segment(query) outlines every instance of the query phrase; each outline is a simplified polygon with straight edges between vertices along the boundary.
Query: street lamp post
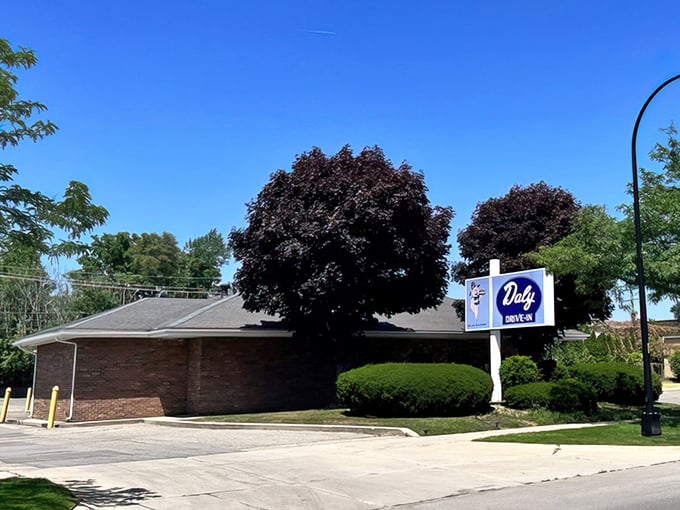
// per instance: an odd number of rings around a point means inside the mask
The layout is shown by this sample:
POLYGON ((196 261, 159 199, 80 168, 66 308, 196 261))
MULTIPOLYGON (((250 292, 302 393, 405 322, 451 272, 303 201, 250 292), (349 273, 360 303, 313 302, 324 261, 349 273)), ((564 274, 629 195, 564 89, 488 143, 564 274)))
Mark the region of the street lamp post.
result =
POLYGON ((660 414, 653 407, 654 398, 652 388, 651 362, 650 361, 646 301, 645 282, 643 260, 638 178, 638 173, 636 147, 637 135, 640 122, 645 111, 652 100, 663 88, 680 78, 680 74, 667 80, 655 89, 645 102, 639 113, 635 123, 632 138, 632 160, 634 217, 636 248, 636 261, 638 276, 640 320, 645 392, 645 409, 642 415, 641 426, 641 435, 646 436, 661 435, 660 414))

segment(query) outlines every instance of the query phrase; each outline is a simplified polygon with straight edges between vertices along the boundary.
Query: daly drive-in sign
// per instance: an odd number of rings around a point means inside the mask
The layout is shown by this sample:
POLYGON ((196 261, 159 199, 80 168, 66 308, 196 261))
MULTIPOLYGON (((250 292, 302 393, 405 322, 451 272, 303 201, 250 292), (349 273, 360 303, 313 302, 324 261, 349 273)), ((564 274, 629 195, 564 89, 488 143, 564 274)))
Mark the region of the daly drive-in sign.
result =
POLYGON ((465 304, 465 331, 518 328, 555 325, 554 310, 554 285, 552 275, 547 274, 544 268, 470 279, 465 282, 466 297, 465 304))

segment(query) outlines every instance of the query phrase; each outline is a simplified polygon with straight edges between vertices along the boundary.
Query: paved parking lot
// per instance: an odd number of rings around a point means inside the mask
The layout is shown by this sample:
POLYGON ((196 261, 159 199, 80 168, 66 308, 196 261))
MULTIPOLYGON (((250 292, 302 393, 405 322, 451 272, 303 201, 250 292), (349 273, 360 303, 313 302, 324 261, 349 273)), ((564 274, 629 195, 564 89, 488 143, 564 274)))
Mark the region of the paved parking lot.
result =
POLYGON ((362 438, 361 434, 304 431, 238 430, 208 430, 179 428, 139 423, 135 424, 112 425, 89 427, 47 429, 15 425, 0 426, 0 460, 1 464, 45 468, 162 459, 181 458, 242 451, 268 447, 294 445, 362 438))

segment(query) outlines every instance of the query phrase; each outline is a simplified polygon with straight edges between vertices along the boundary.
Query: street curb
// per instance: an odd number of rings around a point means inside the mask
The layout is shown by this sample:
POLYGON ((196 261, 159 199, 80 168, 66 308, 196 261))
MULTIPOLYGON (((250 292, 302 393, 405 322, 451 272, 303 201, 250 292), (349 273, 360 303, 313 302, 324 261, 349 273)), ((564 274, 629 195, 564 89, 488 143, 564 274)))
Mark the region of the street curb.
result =
POLYGON ((194 421, 201 418, 180 419, 163 417, 143 419, 143 423, 164 426, 201 429, 268 430, 305 431, 330 432, 343 432, 365 434, 377 436, 420 437, 417 433, 410 429, 403 427, 384 427, 366 426, 332 425, 288 424, 262 423, 244 423, 204 421, 204 422, 194 421))
MULTIPOLYGON (((248 423, 197 421, 200 417, 181 418, 167 417, 151 417, 149 418, 139 418, 75 422, 55 422, 54 428, 69 428, 92 427, 108 425, 145 424, 185 428, 201 429, 262 430, 312 431, 323 432, 342 432, 383 436, 420 437, 417 433, 411 429, 398 427, 355 426, 345 425, 320 425, 298 424, 248 423)), ((11 424, 47 428, 47 421, 29 418, 24 419, 7 419, 5 423, 11 424)))
MULTIPOLYGON (((129 419, 103 420, 95 421, 73 422, 55 421, 54 426, 56 428, 65 428, 88 427, 104 425, 132 424, 137 423, 143 423, 144 419, 142 418, 131 418, 129 419)), ((30 418, 23 418, 19 419, 15 418, 8 418, 4 423, 45 428, 47 427, 47 422, 48 421, 30 418)))

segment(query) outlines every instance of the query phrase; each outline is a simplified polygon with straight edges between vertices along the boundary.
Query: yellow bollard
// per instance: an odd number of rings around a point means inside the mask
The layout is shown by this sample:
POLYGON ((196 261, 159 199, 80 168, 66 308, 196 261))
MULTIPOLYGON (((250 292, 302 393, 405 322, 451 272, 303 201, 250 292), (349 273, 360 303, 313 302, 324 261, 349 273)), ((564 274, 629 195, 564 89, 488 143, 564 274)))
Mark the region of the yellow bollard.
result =
POLYGON ((25 408, 25 413, 28 413, 30 409, 30 404, 32 396, 32 387, 29 387, 27 390, 25 408))
POLYGON ((59 386, 55 385, 52 389, 50 404, 47 425, 47 429, 53 428, 54 424, 58 396, 59 390, 59 386))
POLYGON ((5 392, 4 397, 2 408, 0 412, 0 423, 5 423, 9 404, 10 399, 12 391, 11 387, 7 387, 5 392))

